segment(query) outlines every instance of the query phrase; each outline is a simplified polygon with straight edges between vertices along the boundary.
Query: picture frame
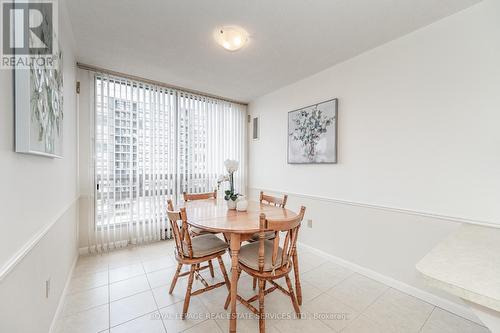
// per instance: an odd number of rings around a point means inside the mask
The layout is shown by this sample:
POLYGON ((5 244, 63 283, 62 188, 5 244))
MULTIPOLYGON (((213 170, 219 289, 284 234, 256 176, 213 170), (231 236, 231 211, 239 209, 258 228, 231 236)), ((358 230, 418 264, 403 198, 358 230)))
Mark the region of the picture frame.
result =
POLYGON ((337 164, 338 138, 338 99, 334 98, 297 109, 288 112, 287 141, 287 164, 337 164))
POLYGON ((52 69, 30 67, 14 68, 15 119, 15 152, 36 155, 52 158, 63 158, 63 120, 64 116, 63 105, 63 63, 62 52, 58 51, 56 67, 52 69))
POLYGON ((9 33, 15 43, 11 42, 9 51, 15 61, 12 67, 14 75, 15 149, 16 153, 30 154, 53 158, 63 158, 64 92, 64 86, 63 57, 58 37, 58 9, 57 2, 51 1, 15 1, 8 2, 9 8, 15 8, 16 15, 10 15, 9 33), (19 17, 30 18, 20 20, 19 17))

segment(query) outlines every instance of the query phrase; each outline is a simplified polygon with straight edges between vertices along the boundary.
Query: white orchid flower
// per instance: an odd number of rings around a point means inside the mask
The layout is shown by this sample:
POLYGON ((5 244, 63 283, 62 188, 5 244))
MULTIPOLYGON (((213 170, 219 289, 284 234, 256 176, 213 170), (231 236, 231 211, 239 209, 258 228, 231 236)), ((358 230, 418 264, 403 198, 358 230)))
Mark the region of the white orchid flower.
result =
POLYGON ((224 164, 228 173, 233 173, 237 171, 239 166, 239 162, 236 160, 232 160, 228 159, 224 161, 224 164))

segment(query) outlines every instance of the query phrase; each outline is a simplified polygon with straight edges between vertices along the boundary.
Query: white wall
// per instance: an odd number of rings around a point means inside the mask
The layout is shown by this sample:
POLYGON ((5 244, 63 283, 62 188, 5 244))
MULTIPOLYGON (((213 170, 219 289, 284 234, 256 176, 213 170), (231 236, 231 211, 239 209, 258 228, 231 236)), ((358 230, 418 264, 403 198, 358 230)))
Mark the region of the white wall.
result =
POLYGON ((257 141, 249 140, 249 185, 255 197, 258 188, 293 193, 291 200, 292 207, 305 203, 308 207, 308 218, 313 218, 313 229, 302 228, 301 241, 324 251, 412 286, 424 288, 413 266, 440 240, 460 224, 440 219, 439 214, 458 220, 464 219, 500 224, 500 132, 497 127, 500 122, 500 2, 488 0, 452 16, 255 100, 249 106, 250 114, 260 116, 261 138, 257 141), (286 163, 287 140, 287 112, 305 106, 333 98, 339 98, 339 165, 290 165, 286 163))
POLYGON ((30 155, 14 153, 14 121, 13 76, 11 70, 0 70, 0 185, 0 266, 3 270, 8 263, 15 263, 10 272, 0 279, 0 332, 47 332, 55 312, 69 273, 77 255, 77 223, 78 219, 77 190, 77 161, 75 75, 74 41, 63 1, 60 1, 59 18, 61 41, 64 59, 64 159, 52 159, 30 155), (51 295, 45 299, 45 280, 51 278, 51 295), (26 254, 20 261, 12 260, 19 254, 26 254))

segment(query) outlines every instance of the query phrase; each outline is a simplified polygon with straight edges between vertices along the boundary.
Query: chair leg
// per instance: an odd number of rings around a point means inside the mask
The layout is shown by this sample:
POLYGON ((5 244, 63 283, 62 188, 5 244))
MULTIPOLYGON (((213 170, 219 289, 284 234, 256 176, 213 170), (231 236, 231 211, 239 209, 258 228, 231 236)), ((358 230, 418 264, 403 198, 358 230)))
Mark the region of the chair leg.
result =
POLYGON ((226 271, 225 266, 221 257, 216 258, 218 259, 219 266, 223 275, 224 280, 226 284, 228 291, 230 291, 230 282, 226 271))
MULTIPOLYGON (((230 297, 231 295, 230 290, 229 288, 229 292, 225 302, 224 309, 227 310, 230 303, 230 297)), ((237 281, 239 280, 241 274, 241 270, 242 269, 238 270, 237 281)))
POLYGON ((178 264, 175 274, 171 283, 170 289, 169 290, 169 294, 173 294, 172 293, 174 289, 180 273, 181 267, 182 269, 182 265, 183 264, 179 263, 178 264))
POLYGON ((189 306, 191 294, 194 275, 197 265, 193 264, 191 267, 189 277, 188 284, 185 297, 182 315, 182 319, 185 319, 189 306))
POLYGON ((211 277, 213 278, 215 277, 214 272, 213 263, 212 265, 212 260, 209 260, 208 263, 211 277))
POLYGON ((265 331, 265 320, 264 301, 264 286, 265 280, 263 280, 259 279, 259 331, 260 333, 264 333, 265 331))
POLYGON ((293 259, 293 264, 295 283, 295 287, 297 294, 298 305, 302 305, 302 293, 300 281, 299 266, 297 253, 295 250, 295 252, 292 259, 293 259))
POLYGON ((225 302, 224 307, 225 310, 227 310, 230 303, 230 298, 231 294, 229 290, 228 292, 228 295, 225 302))
POLYGON ((292 287, 292 284, 288 274, 285 277, 286 281, 289 291, 291 300, 295 311, 298 317, 299 316, 300 318, 300 309, 292 287))
MULTIPOLYGON (((195 268, 195 272, 198 272, 200 275, 200 270, 201 264, 199 263, 194 266, 196 266, 195 268)), ((195 274, 194 279, 199 280, 199 275, 195 274)))
POLYGON ((255 276, 253 279, 253 290, 255 290, 257 285, 257 279, 255 276))

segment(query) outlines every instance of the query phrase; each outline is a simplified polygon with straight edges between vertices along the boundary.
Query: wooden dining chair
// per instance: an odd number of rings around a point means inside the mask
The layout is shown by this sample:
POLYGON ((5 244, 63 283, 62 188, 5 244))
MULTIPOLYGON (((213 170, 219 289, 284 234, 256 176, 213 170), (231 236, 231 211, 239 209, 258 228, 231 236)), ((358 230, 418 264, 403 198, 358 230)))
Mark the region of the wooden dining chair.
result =
MULTIPOLYGON (((260 193, 260 197, 259 202, 262 204, 267 204, 282 208, 285 208, 287 201, 288 196, 286 194, 281 198, 276 197, 264 194, 262 190, 260 193)), ((255 233, 248 241, 249 242, 254 242, 259 240, 259 233, 255 233)), ((273 239, 274 237, 274 233, 270 231, 265 234, 266 239, 273 239)))
POLYGON ((183 195, 184 201, 201 200, 205 199, 209 199, 214 198, 212 199, 217 199, 217 191, 213 191, 215 192, 197 193, 191 193, 183 192, 183 195))
POLYGON ((178 263, 176 271, 170 286, 169 293, 173 293, 178 278, 184 276, 189 276, 187 289, 183 307, 182 318, 184 319, 188 310, 191 296, 197 295, 210 290, 226 285, 230 292, 230 283, 228 277, 222 258, 228 247, 227 243, 212 234, 207 234, 192 238, 188 226, 185 207, 178 211, 174 211, 172 201, 168 199, 168 206, 167 213, 171 226, 176 246, 175 251, 175 257, 178 263), (224 281, 211 285, 200 275, 200 271, 211 267, 200 265, 205 262, 209 262, 213 259, 217 259, 224 279, 224 281), (192 292, 192 285, 195 276, 205 287, 192 292), (183 265, 189 265, 191 271, 180 273, 183 265))
MULTIPOLYGON (((289 196, 285 194, 282 198, 277 197, 266 194, 265 195, 263 191, 260 191, 260 193, 259 202, 262 204, 266 204, 274 206, 281 208, 285 208, 287 201, 288 197, 289 196)), ((256 241, 259 239, 259 234, 255 233, 249 241, 249 242, 256 241)), ((269 232, 267 233, 266 234, 266 239, 271 239, 275 236, 273 232, 269 232)))
MULTIPOLYGON (((217 199, 217 191, 215 190, 214 192, 198 193, 191 193, 183 192, 183 196, 184 202, 199 200, 212 199, 217 199)), ((196 227, 190 226, 189 229, 192 238, 193 237, 194 237, 206 234, 213 234, 210 232, 196 227)), ((207 263, 209 264, 210 273, 212 278, 214 277, 214 273, 213 264, 211 260, 207 263)))
MULTIPOLYGON (((293 289, 289 274, 293 266, 293 258, 296 251, 296 244, 300 225, 305 213, 306 208, 302 206, 299 214, 295 217, 284 219, 267 219, 264 213, 260 215, 260 222, 259 241, 242 246, 239 253, 238 270, 238 279, 242 271, 257 279, 259 284, 258 294, 246 300, 237 294, 236 298, 259 318, 259 330, 261 333, 265 332, 265 323, 264 296, 278 289, 291 298, 292 303, 296 314, 300 317, 300 308, 293 289), (285 278, 288 290, 274 281, 281 278, 285 278), (270 231, 276 235, 272 240, 266 239, 266 233, 270 231), (258 300, 259 304, 259 309, 250 304, 258 300), (281 235, 284 236, 283 246, 280 246, 281 235), (270 283, 271 287, 266 290, 266 282, 270 283)), ((229 295, 226 300, 225 309, 229 304, 229 295)))
MULTIPOLYGON (((260 191, 260 203, 270 204, 271 205, 282 208, 285 208, 287 201, 288 197, 289 196, 285 194, 282 198, 280 198, 265 194, 263 191, 260 191)), ((298 259, 297 250, 294 250, 293 262, 294 268, 294 274, 297 296, 298 301, 299 305, 302 305, 302 294, 299 273, 298 259)), ((274 232, 265 232, 265 238, 271 240, 274 238, 274 232)), ((259 233, 255 233, 249 241, 250 242, 254 242, 259 240, 259 233)), ((253 288, 255 291, 257 284, 257 278, 253 278, 253 288)))
MULTIPOLYGON (((183 192, 183 198, 185 202, 199 200, 213 199, 217 200, 217 191, 213 191, 215 192, 199 193, 191 193, 183 192)), ((211 232, 198 228, 194 227, 190 227, 190 231, 192 236, 194 237, 199 235, 211 233, 211 232)))
POLYGON ((264 194, 264 192, 260 190, 260 200, 259 198, 260 203, 265 203, 276 206, 276 207, 285 208, 287 201, 288 195, 284 194, 283 198, 280 198, 264 194))

